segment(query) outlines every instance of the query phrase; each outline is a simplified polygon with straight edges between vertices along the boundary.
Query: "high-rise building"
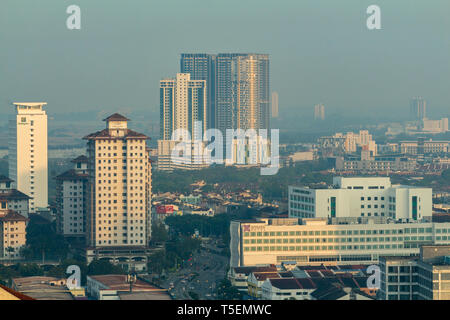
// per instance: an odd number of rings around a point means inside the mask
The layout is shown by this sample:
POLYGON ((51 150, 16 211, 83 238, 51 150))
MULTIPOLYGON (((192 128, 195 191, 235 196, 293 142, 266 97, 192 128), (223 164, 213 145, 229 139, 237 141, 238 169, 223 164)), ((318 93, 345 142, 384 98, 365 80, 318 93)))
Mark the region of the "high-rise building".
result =
POLYGON ((231 66, 232 76, 232 95, 233 129, 269 129, 270 114, 269 103, 269 60, 268 55, 258 54, 247 54, 249 55, 235 57, 231 66))
POLYGON ((271 105, 272 113, 272 118, 278 118, 279 114, 278 94, 277 92, 276 92, 272 92, 272 101, 271 105))
POLYGON ((218 128, 225 137, 226 129, 236 129, 238 124, 246 118, 250 119, 254 118, 253 122, 258 126, 253 129, 269 129, 270 123, 270 93, 269 70, 269 56, 265 54, 249 54, 243 53, 195 54, 183 53, 181 57, 180 72, 191 74, 191 80, 206 80, 209 128, 218 128))
POLYGON ((86 199, 88 175, 87 167, 88 161, 87 156, 80 156, 73 160, 74 167, 56 177, 57 183, 57 209, 56 222, 57 232, 65 236, 76 237, 85 237, 86 233, 85 218, 86 220, 86 199))
POLYGON ((194 127, 196 122, 201 122, 202 132, 206 131, 207 127, 207 117, 206 80, 191 80, 190 74, 186 74, 178 73, 175 79, 166 79, 160 81, 160 122, 161 126, 160 135, 160 139, 165 140, 171 140, 173 132, 178 129, 187 129, 190 133, 192 138, 200 139, 203 137, 194 137, 194 127))
POLYGON ((17 189, 31 197, 30 204, 30 212, 35 212, 37 208, 47 208, 48 204, 48 170, 47 147, 47 116, 43 107, 48 103, 42 102, 37 102, 25 103, 14 103, 16 112, 15 116, 10 120, 9 159, 9 175, 16 183, 17 189))
POLYGON ((129 119, 117 113, 106 118, 106 128, 100 131, 88 135, 83 138, 87 141, 88 174, 86 231, 87 235, 87 259, 88 263, 95 258, 101 258, 102 252, 114 262, 130 265, 139 263, 145 269, 146 251, 150 238, 151 226, 150 202, 151 196, 151 167, 149 155, 149 151, 146 147, 147 136, 129 129, 128 124, 129 119), (118 257, 128 257, 125 261, 118 257))
POLYGON ((426 119, 426 109, 427 105, 426 100, 425 100, 421 97, 415 97, 411 99, 410 105, 410 109, 411 119, 414 120, 421 120, 426 119))
POLYGON ((204 80, 206 87, 207 122, 208 128, 215 128, 215 55, 202 53, 197 54, 183 53, 180 60, 180 73, 189 73, 192 80, 204 80))
POLYGON ((205 145, 203 141, 203 134, 208 128, 208 117, 206 80, 191 80, 191 75, 188 73, 178 73, 175 79, 160 80, 160 96, 161 126, 160 139, 158 142, 158 170, 186 169, 197 169, 207 166, 203 161, 203 153, 205 145), (172 157, 172 151, 178 144, 175 140, 181 139, 172 135, 178 129, 186 129, 190 135, 190 139, 183 137, 183 141, 190 144, 187 149, 190 154, 184 154, 183 157, 172 157))
POLYGON ((325 118, 325 108, 323 104, 316 104, 314 107, 314 120, 324 120, 325 118))

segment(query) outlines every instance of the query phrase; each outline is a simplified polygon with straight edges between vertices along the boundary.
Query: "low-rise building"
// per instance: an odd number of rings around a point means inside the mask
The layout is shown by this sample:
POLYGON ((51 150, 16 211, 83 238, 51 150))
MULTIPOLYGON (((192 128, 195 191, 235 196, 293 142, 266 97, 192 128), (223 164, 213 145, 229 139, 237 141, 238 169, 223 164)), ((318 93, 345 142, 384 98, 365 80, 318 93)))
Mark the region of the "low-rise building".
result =
POLYGON ((310 278, 269 278, 271 279, 266 279, 261 288, 261 298, 264 300, 288 300, 292 299, 299 300, 312 300, 311 293, 315 291, 317 287, 313 280, 310 278))
POLYGON ((233 286, 237 288, 240 291, 247 292, 248 288, 248 277, 252 272, 263 273, 276 273, 278 270, 275 265, 261 265, 259 266, 235 267, 230 268, 227 276, 233 286))
POLYGON ((90 296, 98 300, 170 300, 170 297, 166 290, 155 287, 140 279, 130 275, 119 275, 105 275, 87 276, 87 291, 90 296))
POLYGON ((69 290, 66 285, 66 279, 61 279, 53 277, 37 276, 31 276, 33 277, 12 278, 12 289, 28 296, 34 299, 39 300, 74 300, 74 297, 69 290))

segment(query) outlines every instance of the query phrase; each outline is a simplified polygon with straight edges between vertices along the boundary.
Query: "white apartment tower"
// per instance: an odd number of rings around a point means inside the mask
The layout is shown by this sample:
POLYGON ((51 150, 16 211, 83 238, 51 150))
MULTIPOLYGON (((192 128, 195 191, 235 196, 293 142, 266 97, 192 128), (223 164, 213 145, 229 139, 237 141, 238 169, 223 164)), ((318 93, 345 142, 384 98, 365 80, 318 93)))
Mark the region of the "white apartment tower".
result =
POLYGON ((150 207, 151 187, 151 169, 149 151, 146 147, 147 136, 129 129, 128 124, 129 119, 117 113, 106 118, 106 128, 83 138, 87 141, 88 175, 87 198, 87 217, 86 222, 87 244, 89 248, 114 248, 147 247, 150 239, 150 207))
POLYGON ((30 197, 30 212, 35 212, 37 208, 46 208, 48 205, 48 169, 47 146, 47 116, 43 107, 48 103, 42 102, 34 102, 30 103, 14 103, 16 114, 10 121, 9 156, 9 177, 16 182, 16 188, 30 197))

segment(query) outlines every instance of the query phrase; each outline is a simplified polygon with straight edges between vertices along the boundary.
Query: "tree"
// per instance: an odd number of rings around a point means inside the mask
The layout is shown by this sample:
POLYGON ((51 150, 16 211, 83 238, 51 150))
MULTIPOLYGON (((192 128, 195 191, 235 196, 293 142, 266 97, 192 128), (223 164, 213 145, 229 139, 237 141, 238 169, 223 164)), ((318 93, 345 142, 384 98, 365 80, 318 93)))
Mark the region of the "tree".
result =
POLYGON ((157 244, 155 243, 161 243, 167 241, 169 238, 168 232, 167 232, 166 228, 163 223, 157 223, 159 222, 152 224, 151 243, 157 244))
POLYGON ((116 274, 125 274, 125 271, 119 266, 114 265, 109 262, 110 261, 102 260, 94 260, 88 265, 87 270, 87 275, 95 275, 116 274))
POLYGON ((222 280, 221 280, 218 286, 217 287, 217 296, 219 300, 238 300, 242 299, 242 295, 236 287, 232 286, 231 282, 227 279, 226 278, 222 280))
POLYGON ((22 251, 26 254, 26 258, 33 259, 58 259, 65 258, 68 250, 68 246, 63 236, 56 233, 55 223, 50 223, 42 224, 35 221, 36 218, 31 218, 27 226, 26 244, 27 248, 22 251))

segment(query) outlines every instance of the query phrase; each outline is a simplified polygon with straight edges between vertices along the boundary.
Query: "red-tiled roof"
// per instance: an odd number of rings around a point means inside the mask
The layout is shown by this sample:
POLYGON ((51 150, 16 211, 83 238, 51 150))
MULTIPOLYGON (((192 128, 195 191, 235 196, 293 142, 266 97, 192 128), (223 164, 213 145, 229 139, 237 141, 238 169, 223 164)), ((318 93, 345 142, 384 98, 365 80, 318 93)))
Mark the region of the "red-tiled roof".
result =
POLYGON ((86 156, 82 155, 80 156, 79 156, 71 161, 73 163, 86 163, 88 162, 88 158, 86 156))
POLYGON ((130 129, 124 129, 125 131, 125 135, 123 136, 111 136, 109 131, 108 129, 104 129, 91 134, 90 134, 82 138, 86 140, 103 139, 124 139, 122 138, 129 139, 149 139, 149 137, 141 133, 136 132, 130 129))
POLYGON ((71 169, 57 176, 56 179, 61 180, 79 180, 87 179, 88 175, 89 174, 84 174, 76 171, 75 169, 71 169))
POLYGON ((0 175, 0 182, 12 182, 15 181, 6 176, 2 175, 0 175))
POLYGON ((0 289, 6 290, 5 291, 21 300, 36 300, 28 296, 16 291, 12 289, 7 287, 0 284, 0 289))
POLYGON ((115 113, 111 115, 103 120, 104 121, 130 121, 129 119, 122 115, 118 113, 115 113))
POLYGON ((21 200, 21 199, 26 200, 30 199, 31 198, 27 195, 21 192, 16 189, 8 189, 6 190, 1 190, 0 193, 0 200, 6 199, 21 200))
POLYGON ((11 210, 7 210, 6 212, 0 212, 0 221, 28 221, 28 219, 15 211, 11 210))

